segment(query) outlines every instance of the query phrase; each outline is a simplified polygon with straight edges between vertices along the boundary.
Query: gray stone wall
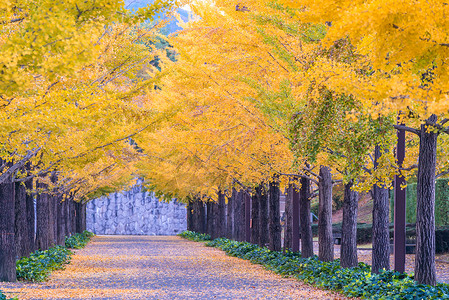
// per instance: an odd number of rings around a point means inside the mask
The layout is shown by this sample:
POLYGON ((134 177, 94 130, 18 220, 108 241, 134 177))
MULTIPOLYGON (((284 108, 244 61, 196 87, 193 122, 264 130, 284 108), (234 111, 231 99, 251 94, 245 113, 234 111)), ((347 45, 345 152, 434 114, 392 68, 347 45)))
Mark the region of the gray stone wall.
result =
POLYGON ((111 194, 107 197, 103 197, 90 201, 87 206, 87 230, 94 232, 96 234, 105 235, 174 235, 186 230, 187 226, 186 213, 186 206, 176 201, 166 202, 161 202, 156 198, 152 192, 145 192, 140 185, 136 185, 131 190, 124 192, 111 194))

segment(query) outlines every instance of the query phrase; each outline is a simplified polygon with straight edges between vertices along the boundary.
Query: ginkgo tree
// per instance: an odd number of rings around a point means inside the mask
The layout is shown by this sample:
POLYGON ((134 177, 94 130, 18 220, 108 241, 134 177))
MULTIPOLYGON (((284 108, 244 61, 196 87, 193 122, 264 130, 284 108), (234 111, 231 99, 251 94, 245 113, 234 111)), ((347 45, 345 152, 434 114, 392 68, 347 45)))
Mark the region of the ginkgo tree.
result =
POLYGON ((325 59, 317 64, 321 80, 333 90, 352 95, 367 109, 373 114, 397 113, 400 117, 400 124, 396 128, 417 134, 420 140, 419 147, 417 202, 417 247, 415 271, 415 279, 420 283, 435 284, 435 227, 434 220, 435 186, 438 136, 446 133, 447 114, 448 66, 446 62, 448 56, 447 13, 447 5, 442 1, 324 1, 318 2, 306 1, 281 1, 293 8, 297 8, 295 12, 301 21, 331 24, 323 44, 329 45, 343 38, 348 38, 360 56, 358 61, 349 66, 340 65, 325 59))
MULTIPOLYGON (((0 154, 2 160, 0 180, 2 197, 1 233, 0 278, 6 280, 15 280, 14 228, 14 182, 40 181, 33 187, 38 194, 55 192, 68 194, 72 199, 82 199, 104 185, 114 185, 114 181, 121 181, 133 172, 132 164, 138 156, 137 150, 129 144, 129 138, 157 123, 155 116, 137 97, 153 87, 157 79, 152 62, 159 53, 154 49, 148 48, 144 40, 149 38, 155 31, 140 27, 138 23, 167 7, 169 2, 157 1, 152 5, 133 14, 125 10, 121 1, 105 1, 100 3, 72 1, 62 3, 58 6, 48 1, 2 1, 1 43, 2 79, 0 117, 4 124, 0 134, 2 149, 0 154)), ((47 201, 46 197, 38 196, 38 201, 47 201)))

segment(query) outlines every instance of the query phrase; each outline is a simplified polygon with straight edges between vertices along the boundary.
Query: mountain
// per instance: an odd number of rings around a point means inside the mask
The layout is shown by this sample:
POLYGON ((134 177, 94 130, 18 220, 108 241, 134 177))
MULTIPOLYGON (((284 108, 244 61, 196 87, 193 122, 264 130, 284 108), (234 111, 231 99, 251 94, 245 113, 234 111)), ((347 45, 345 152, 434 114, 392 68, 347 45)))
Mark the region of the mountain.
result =
MULTIPOLYGON (((152 4, 154 0, 125 0, 125 8, 129 9, 130 10, 136 10, 143 7, 147 6, 148 4, 152 4)), ((178 24, 178 20, 172 19, 165 27, 161 29, 161 33, 165 34, 163 35, 168 35, 182 29, 178 24)), ((184 9, 178 9, 177 12, 180 16, 183 21, 183 22, 187 22, 190 18, 190 12, 184 9)), ((165 20, 165 17, 163 13, 162 13, 157 16, 165 20)))

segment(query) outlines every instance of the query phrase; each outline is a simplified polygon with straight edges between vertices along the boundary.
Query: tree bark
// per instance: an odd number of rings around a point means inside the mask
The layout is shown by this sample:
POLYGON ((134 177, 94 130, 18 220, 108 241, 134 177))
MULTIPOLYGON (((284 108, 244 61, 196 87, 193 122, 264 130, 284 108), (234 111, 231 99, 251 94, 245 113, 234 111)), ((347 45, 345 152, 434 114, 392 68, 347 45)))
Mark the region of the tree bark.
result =
MULTIPOLYGON (((436 285, 435 247, 435 179, 437 148, 437 143, 438 133, 433 131, 425 125, 421 125, 417 185, 417 203, 416 226, 417 239, 416 242, 415 268, 415 280, 420 284, 436 285)), ((433 114, 429 119, 430 122, 437 123, 437 117, 433 114)))
POLYGON ((207 219, 206 224, 206 233, 212 237, 213 235, 213 203, 209 201, 207 202, 206 203, 206 212, 207 216, 206 219, 207 219))
POLYGON ((67 235, 66 230, 66 224, 67 219, 65 215, 66 210, 64 205, 68 205, 66 201, 62 201, 61 202, 62 198, 60 195, 55 195, 55 202, 57 214, 57 235, 56 237, 58 246, 59 245, 64 245, 65 241, 65 236, 67 235))
POLYGON ((56 245, 57 226, 57 219, 56 204, 56 200, 54 196, 50 194, 47 194, 49 209, 47 213, 48 213, 48 223, 49 227, 48 229, 49 243, 49 247, 52 247, 56 245))
POLYGON ((207 226, 206 211, 206 206, 203 201, 198 201, 199 219, 199 226, 198 231, 201 233, 205 234, 207 230, 207 226))
MULTIPOLYGON (((76 221, 76 225, 75 232, 78 233, 83 233, 86 228, 86 204, 80 201, 81 202, 75 202, 76 221)), ((65 203, 68 201, 67 200, 63 202, 65 203)))
POLYGON ((313 237, 312 233, 310 215, 311 215, 310 204, 310 180, 303 177, 300 181, 301 186, 300 191, 300 209, 301 243, 301 255, 304 259, 310 257, 314 255, 313 248, 313 237))
MULTIPOLYGON (((36 244, 36 248, 40 250, 48 250, 50 247, 50 237, 49 233, 50 229, 49 220, 50 216, 49 211, 50 210, 49 203, 49 195, 45 193, 41 193, 36 195, 36 215, 37 221, 36 244)), ((38 182, 37 184, 38 188, 46 188, 46 185, 38 182)))
POLYGON ((235 240, 238 241, 244 241, 244 202, 243 191, 236 191, 236 196, 234 199, 234 213, 233 211, 234 219, 234 223, 233 228, 234 230, 233 235, 235 240))
POLYGON ((72 222, 71 217, 72 217, 70 209, 71 209, 70 204, 71 200, 72 201, 74 200, 70 197, 65 200, 66 203, 64 207, 65 213, 64 211, 65 219, 65 231, 67 236, 71 236, 72 234, 77 232, 77 228, 72 228, 72 222))
POLYGON ((233 189, 230 197, 228 197, 227 210, 227 233, 226 235, 228 239, 234 239, 234 235, 233 237, 234 231, 234 206, 236 194, 236 191, 233 189))
MULTIPOLYGON (((373 246, 372 255, 372 273, 379 273, 382 269, 389 270, 390 268, 390 247, 389 224, 389 190, 382 184, 377 184, 373 186, 373 233, 372 248, 373 246)), ((374 161, 374 167, 378 168, 378 162, 382 154, 379 146, 375 146, 374 161)))
POLYGON ((27 241, 29 237, 27 217, 26 200, 26 189, 24 184, 20 183, 15 183, 15 231, 16 256, 21 257, 26 257, 30 254, 27 241))
POLYGON ((293 189, 294 187, 291 183, 287 189, 287 193, 285 199, 285 203, 284 234, 284 249, 292 249, 292 214, 293 212, 292 207, 293 189))
POLYGON ((269 246, 270 250, 275 251, 281 251, 281 236, 280 213, 280 197, 279 182, 274 180, 269 183, 269 232, 270 236, 269 241, 269 246))
POLYGON ((251 243, 254 244, 259 244, 259 221, 260 223, 259 216, 259 192, 257 187, 256 187, 252 196, 251 218, 251 243))
POLYGON ((217 224, 218 236, 219 237, 221 238, 226 236, 226 202, 225 195, 221 190, 218 194, 217 212, 218 214, 217 224))
POLYGON ((0 281, 15 282, 16 280, 16 259, 15 228, 15 184, 10 182, 0 183, 0 257, 0 281))
POLYGON ((69 212, 70 214, 70 219, 71 225, 70 225, 72 230, 72 234, 76 233, 77 224, 76 226, 77 220, 76 203, 76 202, 72 200, 68 202, 68 204, 70 208, 69 212))
POLYGON ((342 267, 355 267, 358 265, 357 250, 357 213, 359 194, 355 191, 351 189, 353 185, 353 180, 345 185, 343 210, 342 233, 341 256, 340 263, 342 267))
POLYGON ((264 247, 268 246, 269 240, 269 234, 268 236, 269 231, 268 224, 269 226, 268 209, 268 198, 265 184, 261 184, 258 188, 260 188, 259 207, 260 208, 259 213, 259 246, 264 247))
POLYGON ((26 241, 28 245, 26 246, 28 254, 24 255, 27 257, 36 250, 35 243, 36 230, 35 225, 36 216, 35 215, 35 206, 34 195, 30 192, 33 188, 33 180, 25 181, 26 192, 25 197, 26 195, 26 219, 28 230, 28 237, 26 241))
POLYGON ((189 200, 186 208, 187 212, 187 217, 186 215, 187 221, 187 230, 190 231, 195 231, 194 227, 193 226, 193 204, 192 200, 189 200))
POLYGON ((334 248, 332 228, 332 190, 333 186, 332 179, 332 175, 329 168, 325 166, 321 166, 320 170, 319 187, 319 212, 318 225, 319 253, 318 255, 320 260, 326 262, 333 261, 334 257, 334 248))

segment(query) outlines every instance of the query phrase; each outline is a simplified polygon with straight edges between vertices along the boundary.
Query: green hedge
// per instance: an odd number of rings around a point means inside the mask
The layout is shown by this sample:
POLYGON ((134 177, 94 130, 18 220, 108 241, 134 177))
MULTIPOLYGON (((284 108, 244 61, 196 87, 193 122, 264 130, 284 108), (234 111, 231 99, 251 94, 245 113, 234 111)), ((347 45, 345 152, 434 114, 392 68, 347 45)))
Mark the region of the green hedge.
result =
MULTIPOLYGON (((205 245, 220 248, 229 255, 249 260, 253 263, 261 264, 266 268, 284 276, 291 276, 300 280, 318 287, 340 292, 349 297, 359 297, 365 299, 449 299, 449 284, 438 284, 436 287, 416 284, 412 276, 391 271, 385 271, 380 274, 371 274, 369 265, 361 263, 356 268, 341 268, 339 260, 331 262, 320 262, 316 256, 306 259, 300 258, 300 253, 286 252, 285 254, 245 242, 238 242, 222 238, 211 241, 207 241, 205 245)), ((195 233, 189 232, 187 235, 190 239, 194 238, 195 233)), ((199 235, 196 240, 204 240, 199 235)))
MULTIPOLYGON (((449 225, 449 179, 437 179, 435 187, 435 221, 437 227, 449 225)), ((416 211, 417 191, 417 187, 416 183, 412 183, 407 185, 406 192, 407 201, 406 210, 406 223, 416 223, 416 211)), ((390 192, 391 220, 393 222, 394 201, 393 192, 390 192)))
POLYGON ((75 234, 70 237, 66 237, 65 242, 65 246, 56 246, 44 251, 39 250, 33 253, 27 259, 26 257, 22 258, 16 262, 16 270, 18 279, 36 282, 41 282, 47 280, 51 272, 59 269, 63 269, 65 265, 69 263, 73 252, 69 249, 79 249, 84 247, 94 234, 88 231, 83 231, 85 232, 75 234))

